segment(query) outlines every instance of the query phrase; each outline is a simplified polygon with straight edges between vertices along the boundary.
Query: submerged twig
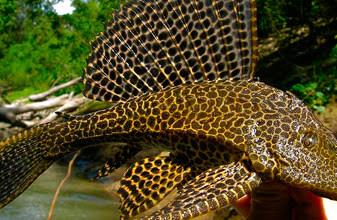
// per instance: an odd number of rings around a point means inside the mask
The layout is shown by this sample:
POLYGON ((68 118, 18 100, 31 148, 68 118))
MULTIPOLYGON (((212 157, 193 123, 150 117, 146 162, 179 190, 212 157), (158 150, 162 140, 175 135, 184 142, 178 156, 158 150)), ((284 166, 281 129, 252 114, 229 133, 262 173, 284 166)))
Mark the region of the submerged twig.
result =
POLYGON ((48 216, 47 220, 51 220, 52 218, 53 213, 55 206, 57 198, 61 189, 67 180, 68 180, 72 173, 72 167, 74 162, 79 155, 81 151, 79 150, 73 157, 69 163, 68 167, 68 171, 66 177, 62 180, 57 189, 54 196, 51 206, 48 216))

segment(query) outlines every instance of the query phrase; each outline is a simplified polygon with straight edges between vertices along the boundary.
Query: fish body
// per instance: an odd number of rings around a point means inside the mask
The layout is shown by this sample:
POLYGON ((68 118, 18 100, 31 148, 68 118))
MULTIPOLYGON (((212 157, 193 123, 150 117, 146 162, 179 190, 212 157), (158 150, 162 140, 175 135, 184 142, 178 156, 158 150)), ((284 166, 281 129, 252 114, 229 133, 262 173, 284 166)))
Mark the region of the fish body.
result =
POLYGON ((182 1, 162 0, 144 0, 128 3, 113 15, 113 19, 92 44, 93 50, 86 62, 84 95, 91 99, 116 103, 112 108, 81 116, 71 116, 61 113, 62 121, 39 125, 0 142, 0 206, 4 207, 18 196, 42 173, 55 161, 73 152, 99 143, 118 142, 127 143, 105 165, 98 173, 97 179, 114 171, 142 149, 152 146, 169 151, 171 155, 147 158, 132 165, 124 175, 117 193, 121 199, 120 214, 123 219, 134 217, 154 207, 174 189, 178 187, 178 195, 164 207, 144 218, 153 219, 189 219, 220 208, 244 196, 265 181, 274 181, 306 189, 323 196, 337 200, 336 161, 337 141, 333 134, 319 122, 305 105, 292 94, 272 87, 253 79, 257 57, 256 15, 255 2, 247 0, 236 1, 224 0, 186 0, 182 1))
MULTIPOLYGON (((10 168, 1 170, 1 180, 4 184, 2 188, 1 204, 5 205, 15 197, 38 176, 34 172, 42 172, 53 162, 75 151, 94 144, 105 142, 122 142, 141 147, 154 146, 170 151, 179 165, 196 169, 198 174, 223 166, 242 163, 248 175, 255 175, 251 188, 255 187, 262 181, 272 180, 308 189, 331 198, 336 198, 335 171, 334 165, 336 148, 336 138, 318 121, 304 104, 290 93, 286 93, 260 82, 244 80, 238 81, 227 80, 222 82, 203 83, 177 87, 154 94, 142 96, 117 105, 112 108, 83 116, 77 116, 68 121, 45 124, 19 134, 0 143, 1 163, 5 165, 13 163, 10 168)), ((118 191, 123 195, 123 190, 118 191)), ((131 211, 127 209, 126 214, 131 211)))

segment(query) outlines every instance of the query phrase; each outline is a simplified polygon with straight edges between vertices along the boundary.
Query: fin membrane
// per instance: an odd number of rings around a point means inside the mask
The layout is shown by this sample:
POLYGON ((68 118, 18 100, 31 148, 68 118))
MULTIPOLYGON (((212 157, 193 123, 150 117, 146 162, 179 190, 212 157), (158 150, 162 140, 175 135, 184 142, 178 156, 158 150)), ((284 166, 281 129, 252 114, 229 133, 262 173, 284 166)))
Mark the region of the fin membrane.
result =
POLYGON ((253 77, 257 56, 257 45, 255 0, 133 0, 114 13, 113 18, 106 26, 105 31, 100 34, 92 44, 92 52, 88 57, 84 80, 85 87, 84 95, 91 99, 111 102, 122 101, 150 92, 154 92, 179 85, 203 81, 210 81, 230 78, 243 79, 249 79, 253 77))
POLYGON ((188 175, 190 168, 185 168, 182 164, 177 164, 170 155, 169 157, 159 157, 147 158, 136 163, 130 168, 127 171, 124 175, 121 181, 121 185, 117 193, 121 199, 120 212, 123 219, 127 219, 148 210, 157 204, 177 186, 183 181, 186 175, 188 175))
POLYGON ((90 180, 92 181, 97 180, 106 176, 112 173, 117 169, 127 162, 127 160, 134 156, 140 151, 141 151, 141 148, 135 145, 131 145, 127 144, 127 145, 122 147, 121 150, 116 153, 113 157, 114 158, 109 158, 105 164, 100 168, 95 176, 90 180))
POLYGON ((233 163, 229 165, 222 165, 215 169, 214 168, 210 169, 196 177, 196 179, 188 183, 178 192, 178 196, 165 207, 149 216, 152 219, 190 219, 220 208, 236 200, 250 192, 260 184, 261 180, 256 173, 250 172, 245 168, 244 164, 240 162, 241 163, 233 163))
POLYGON ((22 193, 47 169, 48 169, 55 160, 52 158, 46 158, 46 151, 42 144, 46 137, 44 136, 43 131, 48 128, 48 124, 38 126, 17 134, 0 142, 0 208, 1 208, 8 204, 22 193))

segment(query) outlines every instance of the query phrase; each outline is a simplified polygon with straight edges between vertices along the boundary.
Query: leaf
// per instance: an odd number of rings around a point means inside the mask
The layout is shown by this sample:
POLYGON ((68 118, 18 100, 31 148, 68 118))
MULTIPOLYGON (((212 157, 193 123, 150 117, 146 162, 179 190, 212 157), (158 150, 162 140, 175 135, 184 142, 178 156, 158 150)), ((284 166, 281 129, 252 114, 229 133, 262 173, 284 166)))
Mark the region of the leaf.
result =
POLYGON ((311 82, 307 84, 306 84, 305 88, 306 86, 306 90, 315 90, 318 86, 319 85, 315 82, 311 82))
POLYGON ((314 94, 318 97, 318 98, 322 100, 323 103, 324 101, 324 103, 328 101, 326 95, 322 92, 319 91, 314 94))
POLYGON ((320 106, 316 105, 312 107, 314 108, 312 109, 314 109, 322 113, 323 113, 327 110, 326 109, 324 106, 318 105, 320 106))
POLYGON ((332 51, 331 49, 329 56, 332 58, 337 58, 337 43, 333 49, 332 47, 332 51))
POLYGON ((292 90, 295 91, 299 92, 303 94, 305 90, 305 88, 302 84, 298 83, 292 86, 292 90))

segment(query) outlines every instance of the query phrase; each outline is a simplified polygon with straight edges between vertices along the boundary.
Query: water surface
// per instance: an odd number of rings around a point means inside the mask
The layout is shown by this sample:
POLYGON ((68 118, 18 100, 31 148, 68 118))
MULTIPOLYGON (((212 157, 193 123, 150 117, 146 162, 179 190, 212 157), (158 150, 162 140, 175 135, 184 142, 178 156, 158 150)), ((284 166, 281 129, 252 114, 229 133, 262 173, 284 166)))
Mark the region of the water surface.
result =
MULTIPOLYGON (((119 204, 119 200, 103 189, 106 185, 99 183, 91 182, 77 177, 73 175, 64 185, 59 195, 55 208, 52 220, 116 220, 120 218, 117 209, 119 204)), ((43 220, 47 219, 51 203, 55 192, 59 184, 65 176, 68 168, 55 164, 54 164, 43 174, 19 197, 7 206, 0 210, 0 220, 43 220)))

